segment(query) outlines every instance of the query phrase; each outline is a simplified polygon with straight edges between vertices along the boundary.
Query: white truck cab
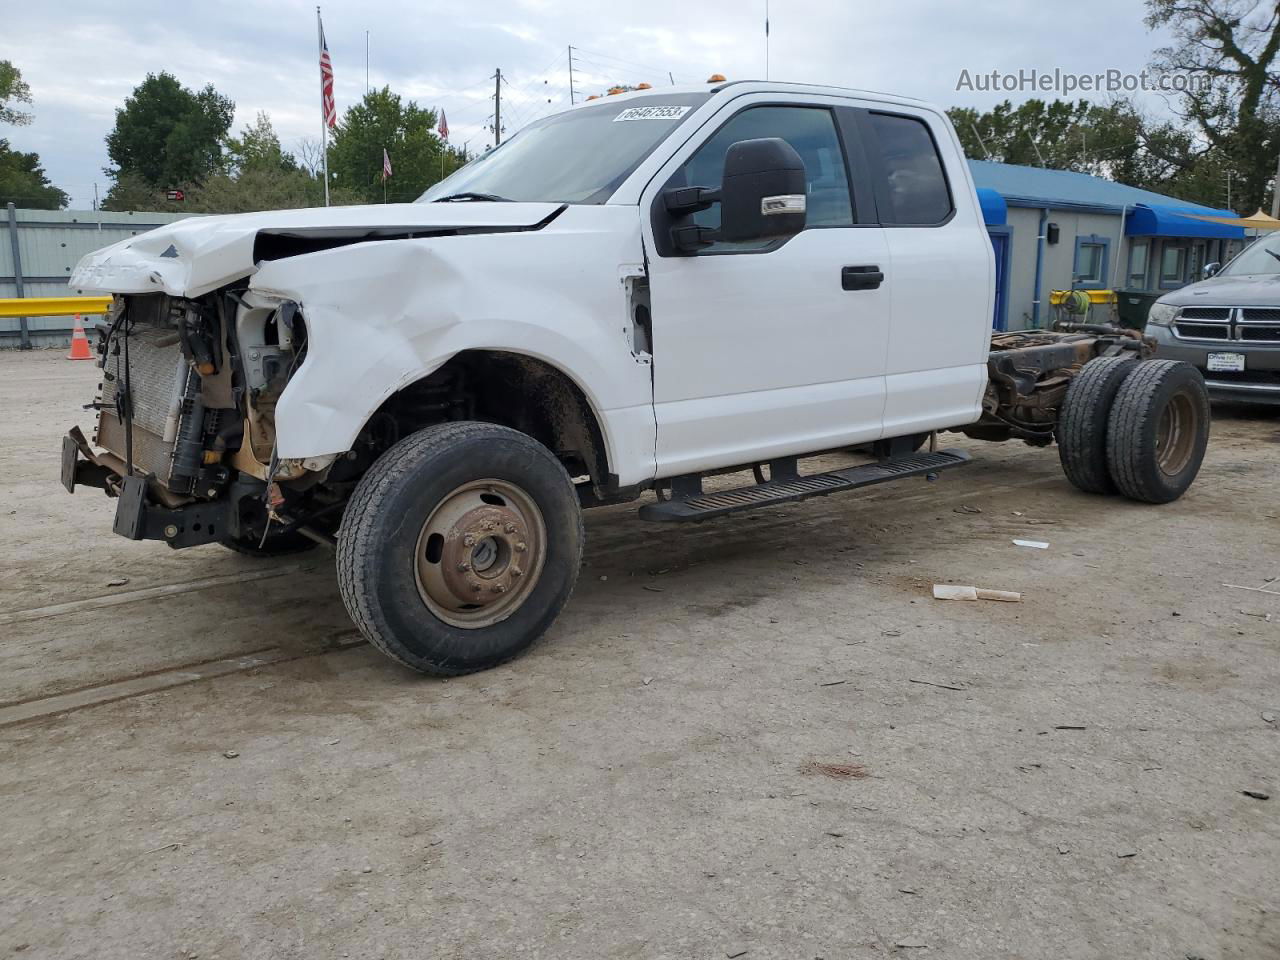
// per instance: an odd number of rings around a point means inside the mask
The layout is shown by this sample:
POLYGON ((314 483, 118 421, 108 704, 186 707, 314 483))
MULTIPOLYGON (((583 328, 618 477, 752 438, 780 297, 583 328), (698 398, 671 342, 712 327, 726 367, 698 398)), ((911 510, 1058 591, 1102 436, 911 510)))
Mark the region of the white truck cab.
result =
MULTIPOLYGON (((98 485, 119 498, 116 532, 185 546, 215 542, 262 556, 335 541, 344 600, 367 638, 411 668, 445 674, 480 669, 516 654, 544 632, 570 594, 583 545, 579 508, 660 493, 641 513, 651 520, 692 519, 961 465, 968 457, 952 450, 913 454, 930 433, 963 427, 984 438, 1050 442, 1075 374, 1101 356, 1115 369, 1085 405, 1105 422, 1071 447, 1077 486, 1110 486, 1102 436, 1115 392, 1145 354, 1142 340, 1111 329, 1062 331, 996 345, 990 340, 995 266, 973 184, 955 133, 942 111, 912 99, 816 86, 745 82, 696 89, 675 87, 601 98, 536 122, 434 186, 413 204, 299 210, 185 220, 93 253, 78 266, 72 284, 119 295, 99 337, 104 382, 93 443, 74 429, 64 444, 64 483, 98 485), (880 461, 834 474, 800 477, 796 457, 871 443, 880 461), (701 493, 704 474, 754 466, 758 485, 732 495, 701 493)), ((1206 425, 1170 477, 1198 469, 1206 425)))

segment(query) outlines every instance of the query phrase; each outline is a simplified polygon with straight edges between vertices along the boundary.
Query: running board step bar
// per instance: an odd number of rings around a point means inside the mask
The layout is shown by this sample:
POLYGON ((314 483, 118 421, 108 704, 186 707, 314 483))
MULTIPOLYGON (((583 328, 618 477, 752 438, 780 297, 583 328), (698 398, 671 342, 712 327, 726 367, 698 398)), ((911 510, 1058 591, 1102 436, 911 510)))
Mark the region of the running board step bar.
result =
POLYGON ((776 478, 753 486, 709 493, 699 493, 700 481, 698 477, 675 478, 672 483, 676 497, 641 506, 638 516, 645 521, 674 522, 698 521, 740 511, 787 503, 909 477, 934 474, 942 470, 967 464, 972 458, 962 450, 949 449, 933 452, 923 452, 877 463, 860 465, 820 474, 801 476, 795 473, 795 458, 772 462, 770 474, 776 478), (689 492, 681 496, 682 488, 689 492))

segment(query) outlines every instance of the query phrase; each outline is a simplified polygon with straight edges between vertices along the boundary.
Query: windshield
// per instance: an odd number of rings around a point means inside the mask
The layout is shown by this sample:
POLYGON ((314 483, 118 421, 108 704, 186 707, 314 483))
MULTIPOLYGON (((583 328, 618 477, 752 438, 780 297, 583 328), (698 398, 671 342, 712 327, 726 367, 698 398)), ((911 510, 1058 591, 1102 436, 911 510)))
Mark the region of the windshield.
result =
POLYGON ((1219 275, 1243 276, 1248 275, 1280 275, 1280 233, 1274 233, 1269 236, 1255 241, 1224 268, 1219 275))
POLYGON ((417 202, 433 202, 460 195, 459 199, 603 204, 648 154, 710 96, 710 91, 631 98, 621 102, 608 100, 555 115, 529 125, 495 149, 468 164, 426 191, 417 202))

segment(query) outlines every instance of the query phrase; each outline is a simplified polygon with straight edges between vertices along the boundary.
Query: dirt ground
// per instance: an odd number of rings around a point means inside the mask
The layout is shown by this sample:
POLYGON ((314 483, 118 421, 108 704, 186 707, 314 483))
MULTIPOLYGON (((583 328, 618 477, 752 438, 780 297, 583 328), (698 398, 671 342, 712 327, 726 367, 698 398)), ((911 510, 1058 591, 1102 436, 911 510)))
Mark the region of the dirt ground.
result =
POLYGON ((1280 958, 1280 596, 1238 589, 1280 576, 1280 414, 1220 408, 1201 479, 1182 501, 1159 508, 1077 494, 1061 477, 1055 451, 943 438, 976 454, 976 463, 930 484, 916 480, 692 526, 642 524, 631 506, 589 512, 586 564, 574 597, 546 640, 517 662, 448 683, 411 675, 357 640, 339 599, 328 555, 260 562, 211 546, 178 552, 111 534, 112 502, 93 489, 67 496, 57 484, 59 437, 72 422, 87 424, 97 369, 50 354, 0 353, 0 955, 28 958, 891 958, 1280 958), (1023 591, 1022 604, 936 602, 934 581, 1023 591), (1047 551, 1014 546, 1012 537, 1049 541, 1047 551))

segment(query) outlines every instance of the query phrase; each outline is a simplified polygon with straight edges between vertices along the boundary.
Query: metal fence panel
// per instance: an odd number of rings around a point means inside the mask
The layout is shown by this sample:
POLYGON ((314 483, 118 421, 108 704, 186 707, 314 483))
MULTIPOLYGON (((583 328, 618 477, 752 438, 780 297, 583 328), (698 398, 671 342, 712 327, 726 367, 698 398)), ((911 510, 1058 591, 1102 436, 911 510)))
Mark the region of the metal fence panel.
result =
MULTIPOLYGON (((77 262, 85 254, 162 225, 183 219, 185 215, 148 212, 59 211, 16 209, 0 211, 0 298, 65 296, 87 292, 68 288, 69 277, 77 262), (21 292, 16 281, 11 236, 15 236, 23 281, 21 292), (16 222, 16 230, 11 231, 10 222, 16 222)), ((30 345, 34 347, 64 346, 69 343, 72 325, 72 317, 32 317, 25 320, 30 345)), ((0 349, 20 347, 22 323, 18 318, 0 318, 0 349)))

